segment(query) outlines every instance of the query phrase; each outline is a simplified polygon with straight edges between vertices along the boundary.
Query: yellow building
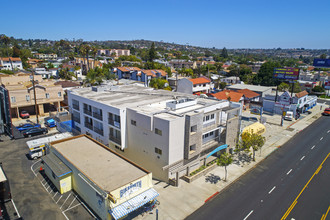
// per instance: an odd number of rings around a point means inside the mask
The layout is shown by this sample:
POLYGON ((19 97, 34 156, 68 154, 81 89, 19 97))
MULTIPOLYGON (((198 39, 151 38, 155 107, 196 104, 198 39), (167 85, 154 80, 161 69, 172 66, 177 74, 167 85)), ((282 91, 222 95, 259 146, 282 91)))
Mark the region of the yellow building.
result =
POLYGON ((54 184, 62 194, 72 188, 88 205, 101 219, 118 219, 137 209, 150 201, 155 199, 159 194, 153 189, 152 182, 152 173, 151 173, 115 152, 111 151, 109 148, 86 135, 82 135, 53 142, 50 145, 50 154, 44 157, 46 175, 52 180, 54 184))

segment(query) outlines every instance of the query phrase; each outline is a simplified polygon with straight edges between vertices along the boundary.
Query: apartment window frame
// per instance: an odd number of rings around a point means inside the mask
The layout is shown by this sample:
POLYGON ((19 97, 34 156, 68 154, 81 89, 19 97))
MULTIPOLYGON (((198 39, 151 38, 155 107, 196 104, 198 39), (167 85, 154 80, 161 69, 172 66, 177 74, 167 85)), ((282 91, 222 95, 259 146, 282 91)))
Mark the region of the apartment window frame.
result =
POLYGON ((62 93, 60 92, 58 92, 58 97, 62 97, 62 93))
POLYGON ((49 93, 45 93, 46 99, 49 99, 50 97, 49 93))
POLYGON ((193 134, 197 132, 197 125, 194 125, 190 127, 190 133, 193 134))
POLYGON ((211 114, 210 120, 214 119, 215 117, 215 115, 213 114, 211 114))
POLYGON ((16 103, 16 97, 15 96, 11 96, 11 101, 12 103, 16 103))
POLYGON ((155 147, 155 153, 161 155, 162 155, 162 149, 155 147))
POLYGON ((30 100, 30 95, 26 95, 26 101, 30 101, 31 99, 30 100))
POLYGON ((131 119, 131 125, 136 126, 137 126, 136 123, 137 125, 136 121, 131 119))
POLYGON ((194 153, 196 150, 197 149, 196 144, 192 144, 194 145, 190 145, 189 148, 189 153, 194 153))
POLYGON ((157 134, 161 136, 162 136, 162 130, 161 130, 157 128, 155 128, 155 134, 157 134))

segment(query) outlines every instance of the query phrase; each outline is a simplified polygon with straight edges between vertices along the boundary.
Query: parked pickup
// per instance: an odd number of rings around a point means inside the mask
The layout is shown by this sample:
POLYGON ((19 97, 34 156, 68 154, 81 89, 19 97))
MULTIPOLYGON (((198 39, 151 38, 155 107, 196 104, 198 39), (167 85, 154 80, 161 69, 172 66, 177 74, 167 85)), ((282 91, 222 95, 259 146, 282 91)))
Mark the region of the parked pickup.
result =
POLYGON ((26 123, 24 124, 19 125, 21 126, 16 127, 20 132, 33 128, 39 128, 42 126, 39 124, 26 123))

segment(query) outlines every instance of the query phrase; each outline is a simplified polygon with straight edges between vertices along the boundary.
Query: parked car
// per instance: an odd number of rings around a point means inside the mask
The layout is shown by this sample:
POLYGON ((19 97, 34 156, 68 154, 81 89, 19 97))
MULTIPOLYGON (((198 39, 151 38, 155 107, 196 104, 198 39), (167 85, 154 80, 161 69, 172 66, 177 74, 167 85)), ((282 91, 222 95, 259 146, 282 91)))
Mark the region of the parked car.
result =
POLYGON ((326 108, 322 114, 322 115, 327 116, 329 116, 330 114, 330 108, 326 108))
POLYGON ((28 112, 26 111, 21 111, 20 113, 20 117, 23 119, 29 118, 30 116, 28 112))
POLYGON ((291 111, 287 111, 284 117, 285 120, 292 121, 293 119, 293 112, 291 111))
POLYGON ((40 124, 26 123, 24 124, 19 125, 21 126, 16 127, 20 132, 33 128, 40 128, 41 126, 40 124))
POLYGON ((32 128, 30 129, 29 129, 23 132, 24 137, 29 137, 38 135, 43 134, 49 133, 47 132, 49 131, 45 128, 32 128))

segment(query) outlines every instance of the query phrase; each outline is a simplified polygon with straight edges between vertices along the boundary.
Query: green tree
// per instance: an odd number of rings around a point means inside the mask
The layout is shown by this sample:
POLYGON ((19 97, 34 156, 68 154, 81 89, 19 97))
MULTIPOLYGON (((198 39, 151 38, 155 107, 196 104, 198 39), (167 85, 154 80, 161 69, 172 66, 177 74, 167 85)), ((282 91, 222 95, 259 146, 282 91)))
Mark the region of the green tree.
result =
POLYGON ((242 141, 240 142, 242 146, 241 147, 244 151, 249 152, 252 147, 253 154, 252 160, 255 161, 255 152, 260 149, 260 151, 265 142, 265 137, 255 133, 245 132, 241 134, 241 137, 242 141))
POLYGON ((226 82, 221 82, 219 86, 221 87, 219 88, 223 90, 224 88, 225 90, 226 84, 227 86, 226 82))
POLYGON ((290 86, 290 85, 284 82, 280 82, 282 83, 278 86, 278 90, 282 92, 287 91, 289 90, 290 86))
POLYGON ((302 91, 301 88, 300 84, 298 83, 300 82, 296 82, 294 83, 294 87, 293 91, 294 93, 298 93, 302 91))
POLYGON ((102 69, 98 67, 89 70, 84 81, 85 84, 90 84, 92 86, 96 85, 100 85, 102 83, 103 79, 106 79, 106 77, 102 69))
POLYGON ((49 69, 54 68, 54 65, 53 64, 49 62, 47 65, 47 69, 49 69))
POLYGON ((228 53, 226 48, 224 47, 221 52, 221 57, 226 58, 228 58, 228 53))
POLYGON ((320 57, 320 59, 326 59, 327 57, 327 55, 325 54, 321 54, 320 57))
POLYGON ((220 155, 220 158, 217 159, 217 165, 220 166, 224 166, 225 170, 225 181, 227 181, 227 165, 228 167, 231 163, 232 165, 233 160, 232 155, 226 152, 225 152, 220 155))
POLYGON ((312 91, 315 92, 324 92, 325 90, 323 87, 319 86, 314 86, 316 87, 312 88, 312 91))
POLYGON ((153 42, 149 51, 148 56, 148 61, 153 62, 153 60, 157 58, 155 46, 154 42, 153 42))
POLYGON ((21 53, 20 48, 16 45, 14 45, 13 48, 13 55, 11 56, 16 57, 20 57, 21 53))
POLYGON ((74 76, 76 75, 67 68, 61 68, 59 72, 59 77, 62 79, 68 80, 72 80, 72 77, 76 77, 74 76))
POLYGON ((150 81, 150 82, 149 86, 154 88, 157 89, 163 89, 167 87, 169 86, 167 85, 169 85, 167 80, 159 78, 152 78, 150 81))
POLYGON ((273 86, 277 85, 278 81, 279 80, 274 79, 273 76, 274 68, 276 68, 281 67, 280 63, 273 61, 268 61, 261 65, 260 69, 256 77, 254 77, 253 84, 257 85, 268 86, 273 86))
POLYGON ((178 72, 180 74, 183 76, 188 76, 192 77, 194 74, 193 70, 189 68, 181 68, 183 69, 179 69, 178 72))
POLYGON ((93 68, 95 68, 96 55, 98 50, 97 49, 95 46, 93 46, 89 49, 91 50, 91 54, 93 55, 93 68))
MULTIPOLYGON (((7 56, 8 58, 9 56, 9 45, 11 41, 11 40, 8 36, 4 35, 1 35, 0 42, 4 44, 6 48, 7 56)), ((14 70, 13 67, 12 61, 13 60, 9 59, 11 64, 12 70, 12 71, 14 70)))

